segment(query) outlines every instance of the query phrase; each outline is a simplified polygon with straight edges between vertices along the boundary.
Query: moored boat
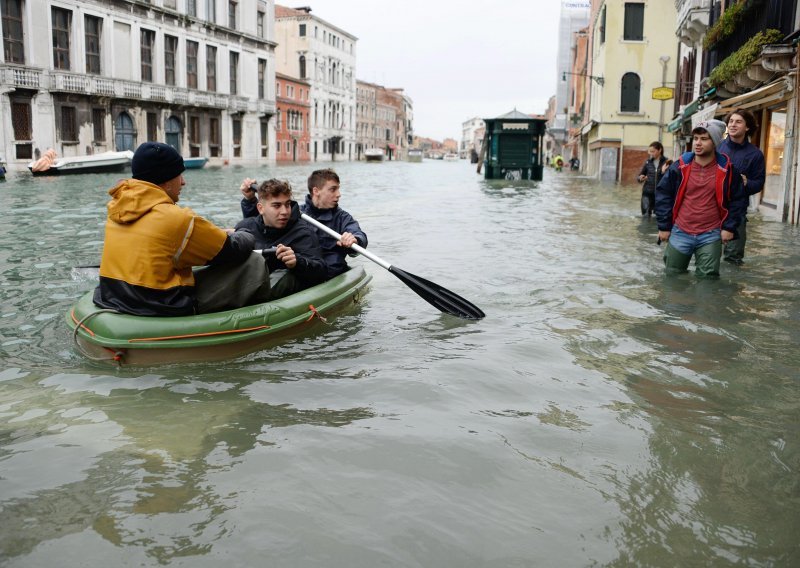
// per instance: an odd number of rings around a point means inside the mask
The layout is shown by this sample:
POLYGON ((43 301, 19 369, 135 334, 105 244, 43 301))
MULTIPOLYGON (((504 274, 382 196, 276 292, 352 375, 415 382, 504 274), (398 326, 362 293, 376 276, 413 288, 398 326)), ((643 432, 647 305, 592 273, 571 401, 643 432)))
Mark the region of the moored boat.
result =
POLYGON ((184 164, 185 168, 190 169, 200 169, 204 167, 208 161, 208 157, 189 157, 184 159, 184 164))
POLYGON ((422 162, 423 158, 423 154, 422 150, 418 149, 408 149, 408 162, 422 162))
POLYGON ((459 159, 457 154, 453 153, 448 153, 444 155, 444 160, 447 161, 456 161, 459 159))
POLYGON ((55 158, 55 153, 49 150, 42 159, 29 163, 28 168, 34 176, 88 173, 97 173, 121 171, 129 167, 134 153, 129 150, 117 152, 106 152, 98 154, 70 157, 55 158))
POLYGON ((376 162, 380 162, 384 160, 385 154, 384 150, 380 148, 369 148, 364 151, 364 154, 366 161, 376 162))
POLYGON ((93 291, 83 296, 66 314, 66 321, 82 354, 94 360, 127 365, 149 365, 193 361, 207 361, 231 358, 273 345, 309 329, 319 321, 358 302, 371 278, 362 267, 356 267, 326 282, 292 295, 269 302, 223 312, 179 317, 146 317, 123 314, 101 309, 92 302, 93 291))

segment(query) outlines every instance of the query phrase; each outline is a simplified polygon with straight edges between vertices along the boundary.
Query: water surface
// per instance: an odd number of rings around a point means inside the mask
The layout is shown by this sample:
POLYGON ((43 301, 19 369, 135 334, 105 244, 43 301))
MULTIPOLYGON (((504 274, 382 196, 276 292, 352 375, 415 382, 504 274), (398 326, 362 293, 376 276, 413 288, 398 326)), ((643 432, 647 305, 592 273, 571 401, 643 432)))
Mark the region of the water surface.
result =
MULTIPOLYGON (((357 217, 370 238, 370 250, 397 266, 454 290, 483 308, 487 319, 472 323, 440 314, 382 268, 358 259, 374 277, 362 304, 298 341, 224 362, 122 370, 87 361, 76 352, 63 318, 71 303, 94 286, 95 272, 74 267, 99 263, 107 192, 119 175, 37 178, 14 172, 0 188, 0 564, 7 566, 377 566, 788 566, 800 564, 800 372, 799 260, 797 228, 752 218, 745 266, 723 266, 719 281, 664 277, 654 221, 638 217, 639 188, 622 188, 547 169, 544 182, 483 181, 466 162, 427 161, 422 163, 334 164, 342 177, 343 206, 357 217)), ((225 227, 240 218, 238 184, 243 176, 287 178, 301 197, 311 165, 190 170, 181 202, 225 227)))

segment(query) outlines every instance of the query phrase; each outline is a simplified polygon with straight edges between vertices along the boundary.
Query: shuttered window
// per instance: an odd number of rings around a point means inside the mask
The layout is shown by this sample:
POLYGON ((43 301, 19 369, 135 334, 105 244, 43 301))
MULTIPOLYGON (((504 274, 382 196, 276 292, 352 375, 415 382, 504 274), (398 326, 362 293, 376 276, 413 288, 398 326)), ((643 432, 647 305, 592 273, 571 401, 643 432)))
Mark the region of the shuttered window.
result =
POLYGON ((644 6, 642 3, 629 3, 625 3, 624 30, 624 40, 633 41, 639 41, 643 40, 644 6))
POLYGON ((634 73, 627 73, 622 77, 621 86, 621 99, 620 112, 639 112, 639 106, 641 82, 639 76, 634 73))

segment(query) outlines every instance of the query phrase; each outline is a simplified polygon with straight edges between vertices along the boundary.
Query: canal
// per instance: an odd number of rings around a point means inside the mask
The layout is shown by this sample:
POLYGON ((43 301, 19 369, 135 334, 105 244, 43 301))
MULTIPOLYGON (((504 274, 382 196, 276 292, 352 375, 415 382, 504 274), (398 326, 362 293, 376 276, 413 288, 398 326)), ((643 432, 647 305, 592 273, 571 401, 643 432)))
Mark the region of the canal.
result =
MULTIPOLYGON (((62 318, 73 301, 94 287, 94 271, 75 267, 99 263, 108 190, 118 175, 36 178, 19 171, 0 184, 0 565, 12 567, 69 566, 448 566, 797 566, 800 562, 800 257, 798 229, 752 217, 744 267, 723 266, 718 281, 664 277, 654 221, 639 217, 639 188, 620 188, 547 169, 543 182, 484 181, 466 162, 334 164, 342 178, 342 205, 360 220, 374 254, 470 299, 487 313, 481 322, 443 316, 382 268, 358 258, 374 278, 362 304, 296 341, 230 361, 136 369, 107 367, 80 357, 62 318)), ((238 183, 244 176, 287 178, 301 197, 311 165, 189 170, 181 203, 225 227, 239 220, 238 183)))

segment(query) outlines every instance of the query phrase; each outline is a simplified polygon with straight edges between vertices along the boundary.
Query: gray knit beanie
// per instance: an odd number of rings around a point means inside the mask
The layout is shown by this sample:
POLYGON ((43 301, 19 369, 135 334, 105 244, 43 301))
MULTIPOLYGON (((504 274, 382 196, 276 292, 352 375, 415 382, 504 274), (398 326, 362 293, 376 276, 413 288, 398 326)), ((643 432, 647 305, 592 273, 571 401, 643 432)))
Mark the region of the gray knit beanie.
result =
POLYGON ((708 133, 714 144, 715 148, 719 146, 722 140, 726 130, 726 124, 720 120, 713 119, 709 120, 705 120, 698 123, 693 131, 697 129, 703 129, 708 133))

